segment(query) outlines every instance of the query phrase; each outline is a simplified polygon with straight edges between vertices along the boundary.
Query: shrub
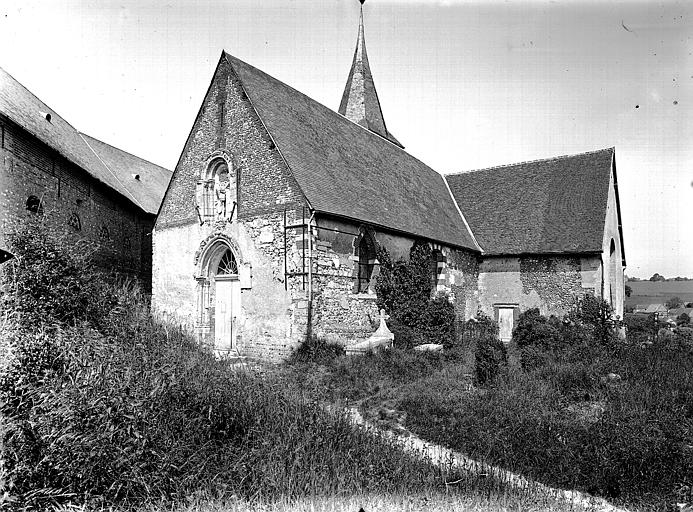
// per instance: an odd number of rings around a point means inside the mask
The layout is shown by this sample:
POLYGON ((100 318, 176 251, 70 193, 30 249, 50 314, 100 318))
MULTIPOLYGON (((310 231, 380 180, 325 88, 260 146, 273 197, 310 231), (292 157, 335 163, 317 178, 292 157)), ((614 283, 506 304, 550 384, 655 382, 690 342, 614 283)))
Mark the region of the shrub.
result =
MULTIPOLYGON (((17 509, 46 509, 58 502, 69 500, 106 508, 113 504, 134 504, 147 500, 182 500, 196 492, 250 498, 367 492, 390 493, 428 489, 439 475, 424 461, 402 453, 389 441, 353 426, 343 413, 330 413, 275 378, 233 368, 231 361, 218 360, 179 328, 152 320, 142 294, 131 284, 109 289, 106 303, 99 295, 72 305, 60 305, 42 283, 43 295, 37 295, 28 278, 37 272, 20 251, 20 265, 15 265, 13 303, 22 309, 32 302, 46 314, 41 323, 25 309, 18 320, 0 324, 4 351, 0 375, 0 501, 17 509)), ((67 254, 54 281, 73 298, 82 298, 94 281, 82 277, 84 268, 67 254)), ((332 351, 316 341, 312 347, 317 354, 332 351)), ((40 247, 50 247, 55 241, 36 239, 40 247)))
POLYGON ((36 324, 49 323, 53 320, 64 322, 84 321, 99 322, 116 304, 110 286, 115 277, 96 268, 90 258, 99 249, 96 244, 81 240, 74 243, 66 239, 51 236, 46 226, 40 221, 29 221, 8 236, 8 242, 17 257, 14 262, 3 267, 5 293, 0 296, 2 310, 13 311, 22 317, 22 322, 36 324))
POLYGON ((324 339, 314 336, 305 341, 291 354, 290 362, 312 362, 320 364, 327 364, 336 358, 345 354, 345 349, 341 345, 333 343, 327 343, 324 339))
POLYGON ((407 348, 422 343, 439 343, 450 347, 455 341, 455 322, 456 318, 454 307, 445 295, 440 294, 432 297, 432 252, 430 246, 426 243, 415 242, 411 247, 409 261, 400 260, 393 262, 387 250, 380 245, 378 249, 378 258, 380 262, 380 272, 377 278, 376 287, 378 306, 389 312, 392 325, 396 325, 395 329, 395 342, 398 346, 407 348), (404 341, 398 341, 398 334, 403 335, 404 341))
POLYGON ((497 334, 484 334, 477 340, 475 356, 475 370, 478 383, 482 385, 493 382, 495 379, 507 365, 507 353, 505 345, 498 338, 497 334))
POLYGON ((513 340, 520 350, 520 359, 523 368, 528 369, 535 368, 547 363, 551 352, 564 344, 555 322, 550 322, 540 314, 538 308, 532 308, 523 312, 519 316, 517 325, 513 332, 513 340))
POLYGON ((632 343, 641 343, 652 339, 656 331, 656 325, 654 315, 636 314, 628 314, 624 315, 624 323, 626 327, 627 340, 632 343))
POLYGON ((677 316, 676 321, 677 326, 686 326, 690 324, 690 316, 686 313, 684 312, 677 316))
POLYGON ((617 340, 616 329, 617 323, 613 316, 613 309, 609 303, 591 294, 586 294, 578 300, 574 307, 566 316, 569 321, 587 327, 591 332, 593 340, 597 343, 607 346, 613 345, 617 340))

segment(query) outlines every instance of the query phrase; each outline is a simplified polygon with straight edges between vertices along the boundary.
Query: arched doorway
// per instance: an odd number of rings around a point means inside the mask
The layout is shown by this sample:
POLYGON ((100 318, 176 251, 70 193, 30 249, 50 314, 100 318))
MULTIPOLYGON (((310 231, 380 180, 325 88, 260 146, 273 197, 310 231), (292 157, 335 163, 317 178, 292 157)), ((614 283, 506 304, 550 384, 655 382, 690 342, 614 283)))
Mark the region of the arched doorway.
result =
POLYGON ((202 258, 201 274, 198 278, 198 330, 202 342, 212 346, 216 351, 230 351, 236 349, 237 321, 240 311, 241 294, 238 259, 230 247, 224 241, 218 240, 209 247, 202 258))

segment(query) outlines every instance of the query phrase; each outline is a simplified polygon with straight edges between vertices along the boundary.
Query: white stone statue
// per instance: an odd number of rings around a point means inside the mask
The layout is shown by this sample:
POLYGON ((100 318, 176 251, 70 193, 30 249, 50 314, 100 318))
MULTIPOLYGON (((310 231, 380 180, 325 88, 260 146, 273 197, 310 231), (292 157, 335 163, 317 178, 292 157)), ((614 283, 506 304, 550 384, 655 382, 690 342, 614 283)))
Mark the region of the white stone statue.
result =
POLYGON ((230 197, 229 191, 230 185, 228 178, 228 173, 224 173, 224 180, 219 173, 215 175, 214 193, 215 195, 215 211, 217 220, 226 220, 227 216, 227 207, 230 197))

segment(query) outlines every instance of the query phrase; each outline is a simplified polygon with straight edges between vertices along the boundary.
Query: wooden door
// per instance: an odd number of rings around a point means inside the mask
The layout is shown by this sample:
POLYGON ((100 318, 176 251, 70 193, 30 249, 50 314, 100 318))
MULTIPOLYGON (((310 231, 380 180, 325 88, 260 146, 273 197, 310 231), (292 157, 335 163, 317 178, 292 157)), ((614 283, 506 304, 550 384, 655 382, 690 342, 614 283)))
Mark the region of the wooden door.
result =
POLYGON ((499 338, 505 343, 509 342, 512 337, 512 332, 514 325, 514 321, 513 308, 507 308, 502 307, 498 309, 499 338))
POLYGON ((215 350, 229 350, 233 348, 233 294, 234 285, 237 281, 227 279, 217 278, 215 285, 215 339, 214 346, 215 350))

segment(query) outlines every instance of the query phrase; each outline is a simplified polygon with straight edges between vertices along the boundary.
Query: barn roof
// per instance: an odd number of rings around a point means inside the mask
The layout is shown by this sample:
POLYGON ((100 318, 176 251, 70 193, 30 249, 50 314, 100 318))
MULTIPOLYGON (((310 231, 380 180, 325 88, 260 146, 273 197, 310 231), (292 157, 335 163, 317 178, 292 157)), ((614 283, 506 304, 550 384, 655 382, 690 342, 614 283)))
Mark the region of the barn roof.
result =
POLYGON ((397 146, 254 67, 224 52, 225 57, 240 80, 247 95, 312 207, 317 211, 368 223, 460 247, 479 250, 453 199, 442 176, 397 146))
POLYGON ((614 158, 614 147, 580 154, 514 164, 462 173, 446 175, 446 179, 479 244, 486 254, 539 254, 601 252, 604 232, 610 175, 614 158))
POLYGON ((148 213, 157 213, 170 177, 171 172, 159 166, 101 142, 81 133, 0 67, 0 113, 73 163, 81 168, 94 178, 117 192, 148 213), (133 179, 133 174, 140 174, 140 181, 133 179), (46 114, 50 115, 49 121, 46 114))

